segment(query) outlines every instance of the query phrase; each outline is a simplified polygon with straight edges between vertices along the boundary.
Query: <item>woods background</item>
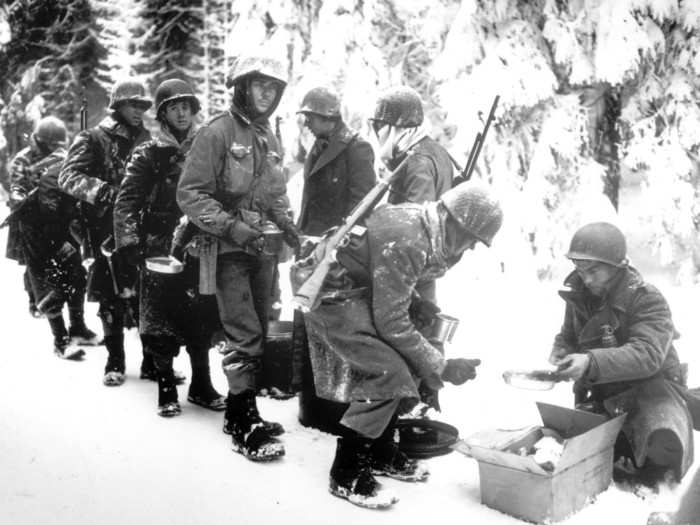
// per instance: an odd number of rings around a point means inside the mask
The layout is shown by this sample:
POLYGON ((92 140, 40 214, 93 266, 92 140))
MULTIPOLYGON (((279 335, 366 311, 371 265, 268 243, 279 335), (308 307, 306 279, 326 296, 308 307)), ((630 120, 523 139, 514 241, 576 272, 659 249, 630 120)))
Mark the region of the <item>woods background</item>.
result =
POLYGON ((637 227, 651 247, 682 281, 695 281, 700 263, 696 246, 700 221, 699 184, 700 122, 700 2, 694 0, 228 0, 18 0, 0 2, 0 178, 6 183, 5 164, 26 143, 34 122, 48 113, 64 119, 72 133, 77 132, 82 94, 87 95, 91 127, 104 116, 110 85, 126 76, 138 76, 152 91, 165 78, 179 77, 190 81, 203 104, 202 121, 228 106, 226 75, 238 55, 260 50, 286 60, 290 82, 277 113, 289 163, 300 158, 306 139, 294 114, 305 91, 319 84, 333 85, 343 97, 345 121, 364 132, 377 93, 389 85, 404 83, 418 90, 425 102, 430 133, 442 143, 463 164, 496 93, 501 97, 496 119, 479 159, 475 176, 490 181, 503 194, 507 216, 498 251, 502 269, 524 266, 540 278, 550 277, 554 263, 565 251, 572 231, 586 218, 614 220, 624 184, 639 185, 642 212, 637 227))

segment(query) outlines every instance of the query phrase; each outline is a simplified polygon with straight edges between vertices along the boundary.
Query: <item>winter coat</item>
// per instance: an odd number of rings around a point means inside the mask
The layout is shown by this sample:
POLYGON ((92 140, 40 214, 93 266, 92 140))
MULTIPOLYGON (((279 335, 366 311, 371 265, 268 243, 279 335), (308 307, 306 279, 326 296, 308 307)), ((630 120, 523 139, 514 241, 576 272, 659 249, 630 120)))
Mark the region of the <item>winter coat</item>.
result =
POLYGON ((390 188, 388 203, 397 204, 407 202, 417 203, 432 202, 438 200, 441 195, 452 187, 453 171, 453 163, 447 151, 436 141, 429 137, 425 137, 410 149, 413 153, 390 188))
POLYGON ((25 202, 21 217, 13 223, 12 235, 15 236, 10 243, 17 248, 21 258, 36 268, 42 268, 66 242, 74 244, 74 240, 70 233, 70 223, 75 217, 75 200, 58 190, 57 180, 58 174, 67 152, 61 147, 48 155, 41 153, 36 146, 29 146, 17 154, 12 163, 11 170, 11 191, 25 196, 36 188, 36 192, 25 202))
POLYGON ((113 232, 112 203, 98 203, 98 196, 110 187, 115 194, 123 178, 127 161, 134 148, 150 138, 150 134, 145 128, 139 128, 134 136, 131 130, 112 116, 108 116, 94 128, 80 132, 69 149, 67 157, 59 175, 58 181, 60 189, 80 201, 84 215, 90 231, 90 237, 97 252, 94 263, 90 268, 90 274, 88 280, 88 298, 94 301, 114 295, 112 282, 106 258, 99 255, 99 247, 113 232))
MULTIPOLYGON (((194 127, 181 144, 164 128, 156 138, 142 144, 135 149, 126 167, 126 173, 114 205, 114 225, 115 245, 117 250, 132 246, 138 248, 145 257, 169 255, 175 229, 183 215, 176 202, 176 190, 186 155, 194 138, 194 127)), ((177 337, 183 342, 188 342, 188 336, 200 334, 207 338, 218 324, 218 314, 215 298, 211 296, 200 296, 197 292, 199 266, 196 258, 185 256, 185 272, 172 275, 156 274, 143 269, 140 276, 139 297, 139 333, 148 335, 177 337)))
POLYGON ((240 227, 239 221, 260 227, 261 221, 270 220, 284 230, 290 224, 289 207, 279 145, 266 119, 251 121, 245 114, 235 108, 219 115, 200 129, 195 137, 178 184, 177 203, 192 222, 205 232, 215 236, 218 241, 218 253, 237 251, 255 254, 250 248, 235 244, 230 234, 240 227))
POLYGON ((418 330, 411 319, 409 312, 414 290, 419 281, 434 279, 444 274, 449 266, 444 251, 444 220, 439 217, 435 203, 422 206, 413 204, 385 205, 378 208, 367 219, 367 239, 369 251, 371 286, 364 293, 361 288, 340 293, 340 299, 326 299, 314 310, 304 315, 316 390, 319 397, 342 402, 357 400, 380 400, 406 397, 419 398, 415 377, 430 380, 431 385, 441 385, 440 377, 445 365, 444 357, 418 330))
POLYGON ((374 154, 370 145, 351 130, 341 121, 328 141, 317 139, 305 161, 304 170, 304 186, 298 226, 302 233, 317 236, 332 227, 340 225, 360 201, 377 184, 373 166, 374 154))
POLYGON ((685 473, 693 458, 691 417, 684 401, 673 385, 681 387, 682 375, 677 353, 673 346, 673 340, 678 337, 666 299, 654 286, 644 282, 640 274, 634 268, 624 268, 615 278, 606 296, 598 300, 588 292, 577 273, 570 274, 564 282, 571 289, 559 293, 566 302, 565 319, 560 332, 555 338, 554 347, 567 353, 586 352, 591 356, 591 364, 586 375, 574 386, 580 401, 585 390, 590 390, 590 400, 603 405, 610 416, 625 410, 628 415, 622 430, 632 445, 636 463, 642 465, 646 457, 649 436, 655 430, 667 428, 675 433, 684 449, 684 456, 677 470, 678 477, 685 473), (613 330, 614 340, 607 343, 602 337, 608 326, 613 330))

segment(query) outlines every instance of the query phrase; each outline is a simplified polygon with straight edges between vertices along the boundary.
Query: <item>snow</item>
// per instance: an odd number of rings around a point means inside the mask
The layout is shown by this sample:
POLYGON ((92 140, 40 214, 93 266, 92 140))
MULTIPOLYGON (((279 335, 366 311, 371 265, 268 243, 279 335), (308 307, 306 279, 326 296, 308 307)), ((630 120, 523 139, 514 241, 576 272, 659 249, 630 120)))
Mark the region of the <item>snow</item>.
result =
MULTIPOLYGON (((230 451, 230 438, 221 432, 222 414, 207 411, 186 402, 187 385, 178 387, 184 414, 168 420, 156 416, 156 384, 138 379, 141 349, 135 331, 127 334, 127 382, 119 388, 107 388, 100 383, 107 352, 101 347, 88 350, 84 362, 63 361, 53 357, 47 322, 28 317, 19 266, 3 257, 0 261, 0 279, 5 295, 0 305, 5 343, 0 378, 0 523, 16 525, 43 524, 167 524, 260 523, 351 524, 400 523, 408 525, 447 520, 457 523, 517 524, 522 522, 480 504, 478 463, 456 452, 427 461, 432 474, 426 483, 411 484, 384 480, 402 500, 389 511, 368 511, 331 496, 327 491, 328 472, 335 448, 335 437, 298 424, 296 399, 281 401, 258 398, 263 417, 281 422, 288 431, 282 438, 288 452, 283 461, 257 465, 230 451)), ((539 282, 514 267, 502 274, 497 251, 480 248, 465 257, 458 267, 438 283, 443 311, 462 320, 453 341, 446 349, 448 356, 480 357, 477 379, 461 387, 447 386, 441 397, 443 412, 437 417, 458 427, 461 437, 490 428, 517 428, 540 423, 534 401, 571 406, 570 384, 559 384, 547 392, 520 390, 507 386, 500 377, 506 368, 544 368, 553 336, 563 317, 563 303, 555 292, 568 267, 563 261, 552 282, 539 282)), ((658 493, 614 485, 563 524, 570 525, 597 523, 645 524, 650 511, 673 509, 684 486, 662 486, 658 493)), ((691 365, 690 384, 700 383, 700 357, 696 356, 700 333, 694 306, 699 291, 695 287, 675 287, 647 260, 640 268, 668 297, 681 337, 676 348, 691 365)), ((212 351, 212 378, 221 393, 226 391, 219 355, 212 351)), ((94 303, 89 303, 87 319, 93 330, 99 326, 94 303)), ((190 373, 185 352, 176 359, 176 368, 190 373)), ((638 241, 630 255, 645 254, 638 241)), ((0 230, 0 246, 5 245, 6 229, 0 230)), ((620 222, 632 227, 633 218, 626 217, 620 222)), ((696 465, 685 478, 685 484, 691 480, 696 465)), ((282 315, 289 319, 289 300, 282 315)), ((294 177, 291 188, 299 187, 294 177)))

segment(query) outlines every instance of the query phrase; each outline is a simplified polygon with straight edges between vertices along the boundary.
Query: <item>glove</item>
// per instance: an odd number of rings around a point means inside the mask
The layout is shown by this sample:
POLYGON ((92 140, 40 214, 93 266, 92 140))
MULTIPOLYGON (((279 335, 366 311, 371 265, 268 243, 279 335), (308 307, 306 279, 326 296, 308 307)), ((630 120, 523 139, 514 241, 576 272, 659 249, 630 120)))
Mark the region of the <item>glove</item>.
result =
POLYGON ((288 245, 294 250, 295 254, 299 252, 301 246, 299 233, 295 225, 290 222, 283 230, 283 238, 287 245, 288 245))
POLYGON ((471 379, 476 378, 476 372, 475 368, 481 364, 480 359, 473 359, 457 358, 455 359, 448 359, 442 374, 442 379, 455 385, 460 385, 471 379))
POLYGON ((436 304, 429 300, 421 298, 417 293, 415 293, 409 306, 409 316, 418 330, 421 330, 430 326, 434 323, 436 316, 441 310, 436 304))
POLYGON ((262 231, 259 229, 241 220, 236 220, 229 226, 227 238, 240 246, 250 246, 259 251, 264 247, 264 239, 262 239, 262 231))
POLYGON ((9 199, 8 203, 11 209, 13 209, 19 205, 26 197, 26 195, 24 192, 15 189, 10 192, 9 199))
POLYGON ((114 203, 116 199, 118 192, 117 188, 109 184, 104 184, 97 193, 96 198, 96 205, 104 207, 111 207, 114 203))

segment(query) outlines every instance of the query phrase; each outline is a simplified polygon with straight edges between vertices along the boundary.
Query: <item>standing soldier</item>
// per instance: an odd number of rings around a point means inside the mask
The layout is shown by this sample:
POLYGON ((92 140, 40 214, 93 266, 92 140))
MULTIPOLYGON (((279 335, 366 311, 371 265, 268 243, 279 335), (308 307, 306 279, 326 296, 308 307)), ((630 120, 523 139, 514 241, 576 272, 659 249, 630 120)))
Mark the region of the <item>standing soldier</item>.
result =
MULTIPOLYGON (((411 155, 391 186, 389 190, 388 202, 392 204, 434 202, 452 187, 453 175, 453 164, 449 153, 436 141, 428 136, 423 124, 424 116, 422 102, 418 94, 412 88, 401 86, 387 89, 379 97, 376 103, 374 115, 370 122, 380 147, 379 155, 384 164, 391 170, 395 169, 410 150, 411 155)), ((435 280, 429 279, 417 286, 417 304, 428 310, 438 311, 435 280)), ((421 398, 429 405, 439 410, 438 394, 425 390, 421 398)))
POLYGON ((146 97, 143 85, 137 81, 127 80, 114 84, 108 107, 113 111, 94 128, 80 132, 70 148, 59 177, 59 186, 63 191, 81 201, 84 221, 87 227, 86 235, 95 257, 95 262, 91 265, 88 280, 88 299, 99 302, 99 315, 103 324, 104 341, 108 354, 103 383, 108 386, 120 386, 125 380, 124 320, 127 307, 125 295, 119 281, 123 280, 118 269, 125 267, 126 263, 119 264, 118 258, 105 256, 100 249, 104 242, 105 246, 111 243, 113 232, 112 210, 119 186, 124 176, 125 165, 134 147, 150 138, 150 134, 143 126, 143 114, 151 105, 151 101, 146 97))
MULTIPOLYGON (((191 147, 178 187, 177 202, 190 220, 216 240, 216 293, 220 316, 227 340, 222 364, 229 386, 224 431, 231 434, 233 449, 252 460, 267 461, 284 455, 284 447, 273 437, 283 431, 279 424, 262 421, 257 408, 255 374, 260 367, 272 291, 275 257, 266 255, 263 225, 280 228, 288 245, 298 247, 298 235, 288 212, 289 208, 278 143, 267 119, 278 105, 286 84, 286 74, 282 64, 275 59, 253 56, 239 59, 232 70, 233 98, 230 110, 217 116, 200 129, 191 147)), ((209 264, 201 256, 200 264, 209 264)))
POLYGON ((303 234, 318 236, 333 226, 339 226, 358 203, 377 184, 373 166, 374 155, 370 145, 347 127, 340 114, 340 101, 336 94, 325 88, 319 87, 310 90, 303 99, 299 113, 304 115, 306 127, 312 132, 316 139, 305 161, 304 170, 304 186, 298 227, 303 234))
POLYGON ((66 155, 65 148, 67 133, 64 123, 57 118, 49 116, 40 120, 30 138, 30 145, 19 152, 13 160, 10 167, 11 197, 14 203, 16 218, 10 221, 15 224, 18 233, 19 249, 27 265, 27 273, 33 296, 37 298, 37 309, 47 317, 54 339, 54 351, 60 357, 72 359, 82 357, 82 350, 68 350, 72 338, 78 344, 97 345, 97 336, 84 324, 84 305, 86 278, 74 238, 70 235, 70 222, 75 216, 75 201, 57 189, 57 176, 66 155), (70 327, 67 331, 62 312, 64 303, 68 304, 70 327))
POLYGON ((213 296, 198 294, 199 267, 195 258, 186 255, 184 273, 173 275, 155 274, 142 268, 144 257, 169 256, 174 233, 182 215, 175 198, 176 189, 184 161, 195 133, 194 118, 201 106, 191 87, 183 80, 171 79, 159 84, 155 94, 156 116, 162 127, 157 137, 139 146, 130 159, 114 208, 116 248, 122 257, 141 268, 139 292, 139 331, 153 357, 158 374, 158 414, 165 417, 181 414, 172 364, 181 344, 185 344, 191 361, 192 379, 188 395, 189 402, 214 410, 225 410, 225 398, 218 393, 211 384, 209 365, 210 336, 217 327, 218 315, 216 302, 213 296))

